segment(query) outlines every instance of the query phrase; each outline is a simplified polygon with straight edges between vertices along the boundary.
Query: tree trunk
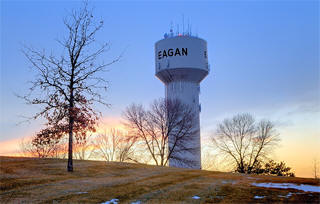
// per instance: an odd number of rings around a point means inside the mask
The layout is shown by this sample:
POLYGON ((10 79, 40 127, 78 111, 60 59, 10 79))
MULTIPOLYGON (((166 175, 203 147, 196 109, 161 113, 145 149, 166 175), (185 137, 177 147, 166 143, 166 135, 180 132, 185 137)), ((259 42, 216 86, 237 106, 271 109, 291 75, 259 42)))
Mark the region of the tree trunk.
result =
POLYGON ((68 164, 67 168, 68 172, 73 172, 73 148, 72 150, 73 144, 73 124, 74 122, 73 117, 71 117, 69 123, 69 136, 68 153, 68 164))
POLYGON ((68 160, 67 171, 69 172, 73 172, 73 134, 74 116, 74 109, 73 111, 74 103, 73 85, 74 69, 72 69, 72 72, 70 86, 70 97, 69 114, 69 137, 68 154, 68 160))

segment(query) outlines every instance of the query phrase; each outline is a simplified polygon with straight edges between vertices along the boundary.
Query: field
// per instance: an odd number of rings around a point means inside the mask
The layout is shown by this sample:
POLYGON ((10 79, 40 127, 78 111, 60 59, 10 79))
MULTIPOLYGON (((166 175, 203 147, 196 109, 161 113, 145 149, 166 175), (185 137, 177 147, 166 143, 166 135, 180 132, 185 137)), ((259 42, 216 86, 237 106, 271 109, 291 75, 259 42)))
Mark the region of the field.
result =
POLYGON ((302 186, 319 190, 319 180, 304 178, 293 178, 249 175, 241 174, 183 169, 126 163, 74 160, 74 173, 66 173, 66 160, 7 157, 0 157, 0 168, 1 180, 0 203, 101 203, 115 199, 120 203, 214 203, 264 203, 268 202, 287 203, 319 203, 320 192, 302 191, 304 190, 258 187, 251 184, 256 183, 290 183, 294 186, 302 186))

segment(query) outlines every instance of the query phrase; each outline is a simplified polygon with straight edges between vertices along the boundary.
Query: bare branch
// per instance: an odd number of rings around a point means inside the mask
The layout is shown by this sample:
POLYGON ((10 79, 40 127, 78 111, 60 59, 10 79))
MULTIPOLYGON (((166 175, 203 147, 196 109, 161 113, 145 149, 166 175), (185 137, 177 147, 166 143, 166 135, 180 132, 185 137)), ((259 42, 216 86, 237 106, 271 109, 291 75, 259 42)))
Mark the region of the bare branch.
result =
POLYGON ((136 137, 139 141, 143 142, 146 149, 149 153, 156 165, 164 166, 168 164, 169 159, 191 166, 192 161, 187 160, 182 154, 191 153, 196 149, 187 145, 186 145, 191 138, 194 132, 193 129, 193 122, 194 114, 190 108, 177 100, 170 100, 160 99, 154 101, 150 106, 150 110, 145 110, 143 106, 133 104, 127 108, 123 115, 126 120, 126 125, 129 130, 132 137, 136 137))
POLYGON ((279 136, 276 132, 273 124, 269 121, 264 120, 256 123, 253 117, 249 114, 240 114, 235 116, 231 119, 226 119, 221 123, 219 124, 215 134, 212 137, 212 141, 222 154, 227 156, 235 162, 237 171, 241 173, 249 173, 261 162, 265 159, 267 159, 267 157, 279 141, 279 136))

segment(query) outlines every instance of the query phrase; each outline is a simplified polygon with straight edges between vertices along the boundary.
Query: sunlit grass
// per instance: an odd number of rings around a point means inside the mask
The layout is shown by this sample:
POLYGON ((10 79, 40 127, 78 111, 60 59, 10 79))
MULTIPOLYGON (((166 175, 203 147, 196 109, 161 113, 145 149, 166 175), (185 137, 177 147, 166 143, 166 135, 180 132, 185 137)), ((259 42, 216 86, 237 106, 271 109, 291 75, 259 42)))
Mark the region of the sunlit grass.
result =
POLYGON ((18 158, 10 157, 0 157, 1 167, 0 165, 1 183, 0 203, 19 203, 23 202, 32 203, 48 202, 85 203, 97 203, 117 198, 122 203, 128 203, 139 200, 144 203, 214 203, 218 202, 225 203, 268 202, 309 202, 318 203, 320 194, 300 191, 291 189, 276 189, 256 187, 250 185, 250 183, 257 182, 274 182, 319 185, 318 180, 307 178, 297 178, 262 176, 204 171, 152 166, 148 165, 125 163, 94 161, 74 161, 74 172, 69 174, 66 170, 66 160, 53 159, 18 158), (200 196, 199 200, 191 199, 195 195, 200 196), (261 199, 254 199, 254 196, 266 196, 261 199), (289 197, 285 197, 289 192, 296 193, 289 197))

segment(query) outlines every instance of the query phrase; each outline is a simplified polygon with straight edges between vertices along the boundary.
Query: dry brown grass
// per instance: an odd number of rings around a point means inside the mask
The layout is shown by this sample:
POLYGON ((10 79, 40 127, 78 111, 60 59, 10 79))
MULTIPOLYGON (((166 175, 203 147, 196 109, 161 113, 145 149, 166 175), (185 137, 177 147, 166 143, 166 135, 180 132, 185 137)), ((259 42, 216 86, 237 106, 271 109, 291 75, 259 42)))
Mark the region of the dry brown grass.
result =
POLYGON ((319 181, 314 179, 261 176, 204 171, 173 168, 145 165, 113 162, 109 163, 98 161, 74 161, 74 172, 70 173, 66 172, 66 160, 4 157, 0 157, 0 182, 1 186, 0 190, 0 203, 54 203, 58 202, 67 203, 99 203, 116 198, 120 200, 120 203, 128 203, 139 200, 143 203, 252 203, 264 203, 269 202, 286 203, 290 202, 299 203, 319 203, 319 193, 312 193, 300 191, 292 189, 281 189, 254 187, 249 183, 258 182, 289 183, 319 185, 319 181), (191 198, 195 195, 201 196, 201 200, 195 200, 191 198), (266 196, 262 199, 254 199, 255 195, 266 196), (293 194, 289 197, 285 197, 290 192, 299 194, 293 194))

